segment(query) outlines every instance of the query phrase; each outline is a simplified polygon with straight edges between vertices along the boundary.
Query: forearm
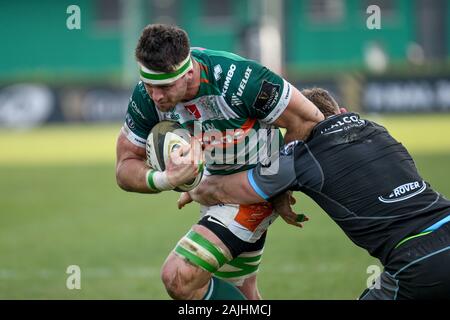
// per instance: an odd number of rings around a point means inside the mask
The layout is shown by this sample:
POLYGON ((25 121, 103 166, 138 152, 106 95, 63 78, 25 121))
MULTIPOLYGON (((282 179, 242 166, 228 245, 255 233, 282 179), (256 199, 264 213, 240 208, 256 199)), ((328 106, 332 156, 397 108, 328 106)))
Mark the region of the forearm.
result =
POLYGON ((259 197, 250 185, 247 179, 246 172, 243 172, 226 176, 211 176, 204 178, 200 186, 194 190, 190 192, 191 198, 195 201, 204 205, 227 204, 250 204, 263 201, 265 200, 259 197))
POLYGON ((150 168, 145 164, 145 162, 139 159, 127 159, 122 161, 117 165, 116 172, 116 179, 118 184, 123 190, 131 192, 148 193, 157 193, 157 191, 151 190, 147 185, 147 172, 150 168))
POLYGON ((117 183, 121 189, 131 192, 150 193, 156 193, 152 189, 147 186, 147 171, 150 169, 145 162, 145 149, 133 145, 122 133, 118 136, 116 151, 116 179, 117 183))
POLYGON ((219 193, 221 203, 236 204, 251 204, 259 202, 266 201, 258 196, 254 191, 248 182, 245 174, 240 177, 235 177, 234 180, 240 180, 234 183, 223 183, 221 189, 219 193))

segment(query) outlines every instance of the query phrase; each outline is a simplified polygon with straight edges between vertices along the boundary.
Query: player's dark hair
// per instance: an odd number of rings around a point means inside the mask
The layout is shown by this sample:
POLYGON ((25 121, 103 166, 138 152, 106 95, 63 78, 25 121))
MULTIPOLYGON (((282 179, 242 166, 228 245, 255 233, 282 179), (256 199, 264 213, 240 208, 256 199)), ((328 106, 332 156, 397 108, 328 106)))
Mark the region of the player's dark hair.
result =
POLYGON ((135 56, 138 62, 142 63, 146 68, 160 72, 174 72, 174 67, 184 60, 188 56, 190 49, 190 43, 187 33, 183 30, 175 26, 160 24, 150 24, 145 27, 141 35, 135 50, 135 56))
POLYGON ((301 90, 301 93, 309 100, 323 113, 325 117, 328 117, 339 113, 339 106, 335 99, 333 98, 327 90, 321 88, 313 87, 315 88, 301 90))

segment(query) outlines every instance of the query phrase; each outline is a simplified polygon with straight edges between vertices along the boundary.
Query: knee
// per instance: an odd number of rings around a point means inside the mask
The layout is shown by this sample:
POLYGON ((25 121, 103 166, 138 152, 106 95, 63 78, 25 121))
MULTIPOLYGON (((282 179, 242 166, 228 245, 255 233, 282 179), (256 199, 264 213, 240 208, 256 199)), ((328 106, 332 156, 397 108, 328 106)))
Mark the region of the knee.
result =
POLYGON ((181 271, 176 265, 170 263, 166 263, 162 268, 161 273, 161 278, 167 292, 172 299, 181 300, 187 300, 191 299, 192 292, 192 288, 189 287, 189 283, 186 279, 185 275, 181 271))
POLYGON ((251 277, 244 280, 243 283, 239 284, 235 284, 237 287, 244 295, 248 300, 261 300, 262 298, 259 292, 257 285, 256 279, 256 275, 251 277))

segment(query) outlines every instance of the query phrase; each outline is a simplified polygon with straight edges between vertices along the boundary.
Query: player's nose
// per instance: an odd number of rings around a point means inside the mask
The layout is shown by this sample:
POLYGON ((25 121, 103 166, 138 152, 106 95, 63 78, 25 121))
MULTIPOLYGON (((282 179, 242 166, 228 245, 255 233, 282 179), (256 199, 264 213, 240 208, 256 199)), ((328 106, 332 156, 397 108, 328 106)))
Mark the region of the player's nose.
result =
POLYGON ((163 101, 165 96, 163 91, 159 89, 155 88, 156 89, 153 89, 151 93, 151 97, 156 103, 161 102, 163 101))

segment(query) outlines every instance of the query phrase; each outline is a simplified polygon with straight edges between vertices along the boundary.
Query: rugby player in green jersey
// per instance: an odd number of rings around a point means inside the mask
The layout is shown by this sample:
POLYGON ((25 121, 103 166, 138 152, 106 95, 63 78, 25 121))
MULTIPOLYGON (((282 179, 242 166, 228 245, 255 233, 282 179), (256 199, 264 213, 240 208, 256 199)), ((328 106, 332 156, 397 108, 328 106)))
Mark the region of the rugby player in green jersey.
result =
MULTIPOLYGON (((213 150, 206 159, 205 175, 226 175, 250 169, 260 162, 268 161, 268 156, 262 159, 260 149, 278 149, 281 136, 278 128, 286 128, 285 142, 306 138, 314 126, 325 118, 323 114, 291 84, 281 77, 258 63, 228 52, 191 48, 186 31, 173 26, 161 25, 149 25, 144 30, 138 42, 135 54, 139 67, 141 81, 136 85, 128 106, 125 122, 117 141, 117 156, 116 177, 119 186, 126 191, 152 193, 170 190, 193 179, 198 172, 198 151, 193 161, 178 161, 191 156, 189 146, 173 155, 173 160, 164 172, 157 172, 145 164, 145 147, 147 137, 153 126, 163 120, 175 121, 194 134, 199 127, 206 150, 213 150), (218 133, 223 135, 217 140, 218 133)), ((175 299, 259 299, 256 277, 263 250, 267 227, 278 217, 269 202, 262 202, 250 205, 227 205, 201 206, 201 218, 179 241, 162 267, 162 280, 170 296, 175 299)))

